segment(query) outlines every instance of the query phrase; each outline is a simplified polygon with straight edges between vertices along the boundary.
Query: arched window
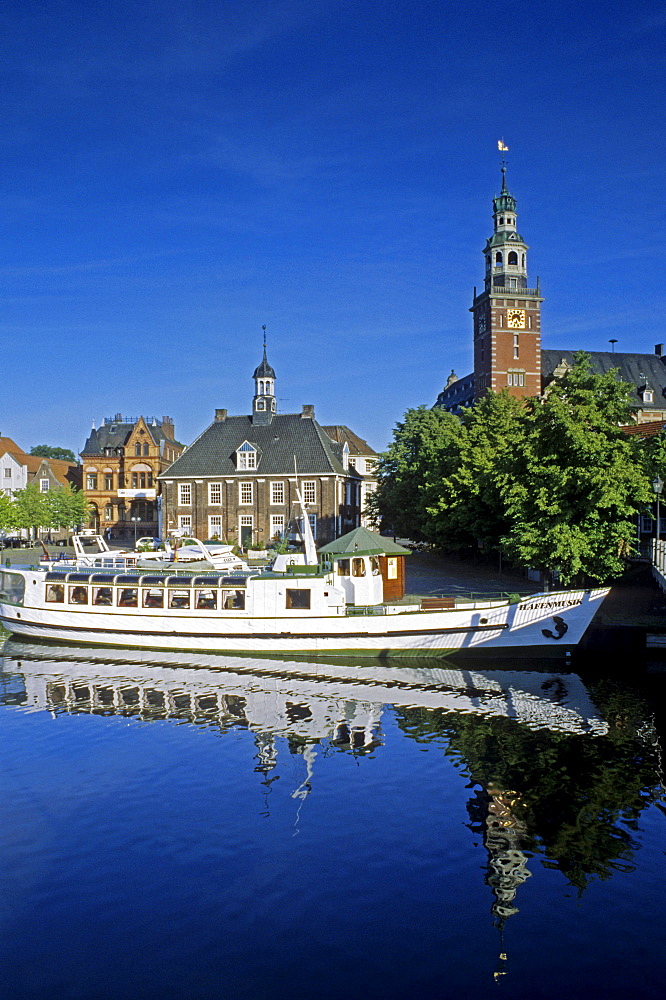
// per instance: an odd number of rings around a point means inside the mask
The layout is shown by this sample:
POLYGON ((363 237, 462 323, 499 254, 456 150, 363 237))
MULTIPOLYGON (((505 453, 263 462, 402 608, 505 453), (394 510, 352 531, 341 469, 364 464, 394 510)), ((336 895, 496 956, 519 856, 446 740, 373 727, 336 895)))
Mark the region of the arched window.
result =
POLYGON ((501 217, 499 220, 500 225, 504 225, 505 221, 504 217, 501 217))
POLYGON ((516 251, 511 251, 508 256, 508 266, 518 266, 518 255, 516 251))
POLYGON ((498 266, 502 264, 503 260, 502 253, 498 251, 495 256, 495 262, 498 266))
POLYGON ((526 264, 526 256, 524 252, 522 255, 522 265, 523 269, 525 268, 526 264))
POLYGON ((486 259, 486 270, 489 271, 491 267, 491 256, 487 254, 486 259))

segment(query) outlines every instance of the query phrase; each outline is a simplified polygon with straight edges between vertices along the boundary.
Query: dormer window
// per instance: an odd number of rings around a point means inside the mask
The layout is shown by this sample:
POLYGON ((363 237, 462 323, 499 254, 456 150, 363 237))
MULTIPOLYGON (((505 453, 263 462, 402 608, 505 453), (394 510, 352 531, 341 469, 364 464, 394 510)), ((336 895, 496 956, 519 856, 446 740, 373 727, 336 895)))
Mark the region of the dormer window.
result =
POLYGON ((257 468, 257 452, 254 446, 246 441, 240 447, 237 451, 237 468, 240 470, 252 470, 257 468))
POLYGON ((649 388, 645 388, 642 392, 642 399, 644 403, 653 403, 654 397, 653 390, 649 388))

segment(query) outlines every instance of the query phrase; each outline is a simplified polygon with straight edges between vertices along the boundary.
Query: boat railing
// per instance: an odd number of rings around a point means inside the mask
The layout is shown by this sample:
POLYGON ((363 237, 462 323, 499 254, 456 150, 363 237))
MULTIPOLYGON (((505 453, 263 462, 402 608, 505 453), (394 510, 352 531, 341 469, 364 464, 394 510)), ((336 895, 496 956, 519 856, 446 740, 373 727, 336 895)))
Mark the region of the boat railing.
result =
POLYGON ((385 615, 387 614, 387 610, 386 606, 380 605, 365 606, 357 605, 346 605, 346 616, 353 616, 385 615))

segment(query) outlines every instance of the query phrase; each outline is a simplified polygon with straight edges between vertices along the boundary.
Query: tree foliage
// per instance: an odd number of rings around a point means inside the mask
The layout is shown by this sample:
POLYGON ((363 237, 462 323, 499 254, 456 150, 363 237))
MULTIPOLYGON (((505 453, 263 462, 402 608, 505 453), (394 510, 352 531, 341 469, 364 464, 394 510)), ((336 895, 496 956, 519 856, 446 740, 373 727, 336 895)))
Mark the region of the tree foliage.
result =
POLYGON ((29 454, 48 458, 57 459, 73 463, 76 461, 74 453, 70 450, 64 448, 46 445, 38 445, 32 447, 29 454))
POLYGON ((429 409, 421 406, 407 411, 403 421, 396 425, 393 441, 386 452, 381 455, 378 462, 378 488, 368 501, 368 511, 375 522, 391 528, 397 535, 419 541, 433 541, 430 523, 427 513, 428 497, 432 486, 456 468, 459 460, 459 444, 462 434, 461 426, 458 420, 446 411, 429 409))
MULTIPOLYGON (((13 500, 6 499, 9 505, 7 515, 10 521, 9 527, 29 529, 48 528, 74 528, 86 522, 89 514, 89 506, 84 493, 74 488, 69 484, 42 494, 36 482, 31 482, 24 489, 16 491, 13 500)), ((0 504, 0 519, 4 515, 0 504)))
MULTIPOLYGON (((557 573, 566 584, 580 574, 601 582, 619 574, 636 536, 636 516, 647 509, 652 497, 643 443, 623 433, 619 424, 631 423, 628 386, 617 379, 617 372, 591 373, 588 355, 578 353, 573 368, 552 383, 543 399, 517 400, 505 392, 487 394, 459 420, 439 410, 411 409, 396 427, 393 441, 378 463, 379 484, 372 507, 403 536, 432 543, 446 551, 473 548, 489 552, 501 549, 517 564, 557 573)), ((653 465, 660 465, 666 458, 666 441, 653 445, 653 465)))
POLYGON ((601 375, 590 372, 588 356, 580 353, 574 366, 564 377, 553 382, 544 400, 530 400, 524 409, 525 437, 524 448, 515 458, 515 478, 505 491, 505 510, 511 526, 502 539, 507 551, 520 563, 558 571, 565 584, 581 573, 601 582, 621 573, 636 536, 636 514, 651 501, 651 490, 634 440, 622 432, 620 424, 632 420, 627 385, 619 381, 614 370, 601 375))

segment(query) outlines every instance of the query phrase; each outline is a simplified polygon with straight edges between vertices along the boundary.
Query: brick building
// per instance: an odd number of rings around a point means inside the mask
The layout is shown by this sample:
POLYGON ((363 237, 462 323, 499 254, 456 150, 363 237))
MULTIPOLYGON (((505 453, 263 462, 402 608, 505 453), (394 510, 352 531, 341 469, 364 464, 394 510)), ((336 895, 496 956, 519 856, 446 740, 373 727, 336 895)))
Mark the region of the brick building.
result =
POLYGON ((184 446, 175 440, 173 419, 169 417, 156 418, 124 417, 119 413, 112 417, 105 418, 99 430, 93 427, 81 453, 83 464, 83 488, 91 507, 91 526, 111 538, 122 539, 144 535, 158 536, 161 529, 158 490, 158 476, 182 453, 184 446))
POLYGON ((313 405, 303 405, 301 413, 281 414, 277 412, 274 369, 268 364, 265 346, 263 360, 254 373, 255 392, 250 415, 229 416, 225 409, 216 409, 214 421, 161 477, 165 534, 179 529, 200 538, 220 538, 243 547, 266 544, 282 536, 295 540, 300 537, 295 491, 297 483, 302 492, 315 538, 320 543, 327 542, 360 524, 362 476, 354 467, 347 438, 352 437, 359 452, 372 450, 347 428, 334 440, 316 420, 313 405))
MULTIPOLYGON (((489 390, 498 391, 505 389, 515 397, 541 396, 553 380, 563 375, 573 363, 574 350, 541 350, 541 295, 539 278, 534 288, 529 287, 527 267, 527 245, 517 231, 517 203, 506 187, 506 165, 502 163, 502 191, 493 200, 493 231, 484 248, 485 270, 484 290, 478 295, 475 287, 471 310, 473 319, 474 371, 459 379, 453 370, 434 405, 456 413, 473 404, 489 390)), ((614 352, 589 352, 592 369, 600 374, 616 367, 620 379, 632 386, 631 402, 636 421, 640 423, 666 418, 666 351, 662 343, 656 346, 653 354, 614 352)))

